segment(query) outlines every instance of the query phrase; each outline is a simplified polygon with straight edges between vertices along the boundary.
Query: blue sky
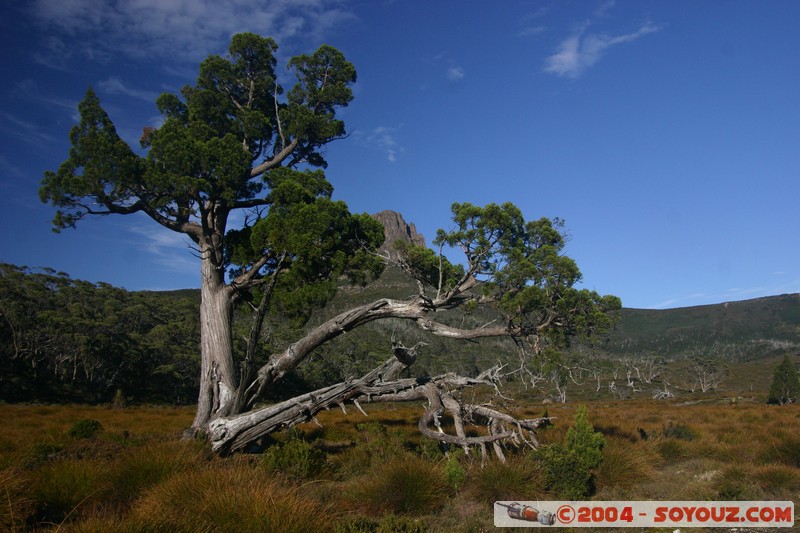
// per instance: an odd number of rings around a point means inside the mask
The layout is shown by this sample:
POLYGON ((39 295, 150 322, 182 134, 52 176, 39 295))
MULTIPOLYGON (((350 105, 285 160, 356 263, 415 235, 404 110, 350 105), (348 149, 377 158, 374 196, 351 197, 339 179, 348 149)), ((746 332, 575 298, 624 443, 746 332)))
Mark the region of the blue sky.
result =
POLYGON ((37 188, 44 170, 55 170, 68 154, 68 132, 77 120, 76 106, 91 84, 123 137, 136 147, 143 126, 159 124, 154 98, 194 81, 198 63, 210 53, 224 53, 232 33, 251 31, 274 37, 279 45, 279 65, 326 42, 342 50, 358 71, 354 102, 341 113, 351 135, 328 146, 328 178, 353 211, 398 210, 430 240, 438 227, 447 227, 452 202, 515 202, 528 218, 562 216, 572 237, 565 252, 577 260, 587 288, 620 296, 627 307, 664 308, 706 304, 800 291, 800 3, 793 1, 576 1, 248 0, 13 0, 0 3, 2 73, 0 107, 0 225, 6 230, 0 261, 59 269, 77 278, 110 283, 130 289, 166 289, 199 286, 199 265, 184 236, 164 230, 142 215, 84 220, 75 231, 51 233, 52 208, 38 201, 37 188))

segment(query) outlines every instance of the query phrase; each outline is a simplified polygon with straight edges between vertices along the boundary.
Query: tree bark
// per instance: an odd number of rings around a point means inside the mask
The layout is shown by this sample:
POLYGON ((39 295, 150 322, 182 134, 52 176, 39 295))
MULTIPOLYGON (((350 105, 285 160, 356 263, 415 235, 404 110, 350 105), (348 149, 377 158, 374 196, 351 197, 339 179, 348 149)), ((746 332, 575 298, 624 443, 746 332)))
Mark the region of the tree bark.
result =
POLYGON ((224 283, 224 269, 218 266, 210 250, 201 250, 201 300, 200 311, 201 343, 200 347, 201 361, 200 387, 196 415, 191 430, 195 433, 205 430, 210 420, 231 401, 235 392, 235 371, 233 357, 232 322, 233 290, 224 283))

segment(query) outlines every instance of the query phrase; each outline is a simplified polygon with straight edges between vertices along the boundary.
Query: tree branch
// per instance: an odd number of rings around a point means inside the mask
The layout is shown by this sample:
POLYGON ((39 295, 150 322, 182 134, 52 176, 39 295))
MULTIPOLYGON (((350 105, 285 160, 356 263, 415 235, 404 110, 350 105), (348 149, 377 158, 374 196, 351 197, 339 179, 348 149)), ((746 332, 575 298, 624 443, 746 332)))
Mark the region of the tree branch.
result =
POLYGON ((270 159, 252 168, 250 172, 251 177, 256 177, 271 169, 276 167, 282 163, 296 149, 300 142, 299 138, 295 138, 287 145, 285 145, 281 151, 270 159))

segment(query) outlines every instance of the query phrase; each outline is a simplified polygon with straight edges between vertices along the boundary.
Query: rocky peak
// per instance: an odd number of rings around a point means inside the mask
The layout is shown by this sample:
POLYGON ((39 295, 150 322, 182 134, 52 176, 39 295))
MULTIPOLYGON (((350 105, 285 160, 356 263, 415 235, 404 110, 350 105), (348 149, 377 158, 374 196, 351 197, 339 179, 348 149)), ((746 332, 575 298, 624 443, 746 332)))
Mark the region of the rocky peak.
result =
POLYGON ((385 240, 383 245, 378 249, 382 253, 388 253, 395 258, 397 254, 394 245, 396 241, 400 240, 421 246, 426 246, 425 240, 423 236, 417 232, 414 224, 406 222, 401 214, 397 212, 389 210, 384 210, 371 216, 382 223, 384 227, 385 240))

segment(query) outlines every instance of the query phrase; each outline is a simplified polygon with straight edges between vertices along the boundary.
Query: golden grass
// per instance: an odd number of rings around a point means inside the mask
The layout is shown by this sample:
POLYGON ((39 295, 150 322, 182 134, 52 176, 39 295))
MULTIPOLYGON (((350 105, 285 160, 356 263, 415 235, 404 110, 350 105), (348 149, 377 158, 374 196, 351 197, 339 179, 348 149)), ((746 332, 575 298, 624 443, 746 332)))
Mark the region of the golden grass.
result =
MULTIPOLYGON (((225 459, 215 458, 202 443, 180 441, 180 432, 192 422, 192 408, 151 407, 115 409, 105 407, 0 405, 0 414, 13 421, 0 436, 0 530, 119 531, 182 531, 333 530, 354 516, 368 516, 376 524, 393 514, 423 521, 432 531, 481 530, 491 525, 491 502, 497 499, 547 500, 543 474, 523 450, 507 452, 508 465, 493 460, 481 468, 478 452, 460 460, 467 477, 455 488, 445 481, 445 460, 436 444, 419 436, 415 426, 423 411, 419 405, 367 405, 368 418, 354 409, 329 411, 318 415, 323 428, 310 424, 299 428, 306 441, 326 454, 328 467, 300 485, 266 472, 258 457, 241 455, 225 459), (99 420, 104 430, 91 438, 70 438, 68 429, 82 419, 99 420)), ((588 403, 590 422, 607 437, 602 462, 595 473, 598 499, 714 500, 719 499, 763 499, 800 501, 800 407, 723 401, 693 404, 636 400, 588 403)), ((541 443, 561 443, 575 416, 575 405, 549 404, 548 415, 556 417, 554 426, 539 432, 541 443)), ((516 416, 537 417, 544 411, 539 405, 518 408, 516 416)))

